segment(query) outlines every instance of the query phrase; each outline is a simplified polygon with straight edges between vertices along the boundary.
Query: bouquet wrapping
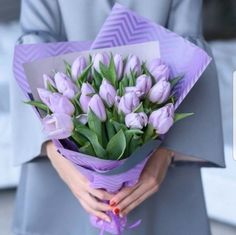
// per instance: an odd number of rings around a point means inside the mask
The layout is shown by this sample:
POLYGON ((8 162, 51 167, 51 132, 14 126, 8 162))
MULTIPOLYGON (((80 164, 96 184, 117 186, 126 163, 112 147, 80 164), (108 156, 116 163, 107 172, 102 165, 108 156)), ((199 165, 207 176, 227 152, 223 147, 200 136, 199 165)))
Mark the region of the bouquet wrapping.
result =
MULTIPOLYGON (((164 135, 175 122, 190 115, 176 113, 177 108, 197 81, 209 63, 211 59, 204 51, 172 32, 142 17, 120 5, 116 4, 93 42, 69 42, 32 45, 20 45, 15 48, 14 70, 16 79, 29 101, 28 103, 34 106, 48 136, 52 140, 61 154, 75 165, 81 173, 87 177, 92 187, 104 189, 110 192, 117 192, 124 186, 132 186, 137 182, 146 162, 151 155, 160 145, 164 135)), ((108 223, 91 216, 91 223, 96 227, 100 228, 102 233, 106 231, 112 234, 121 234, 124 229, 132 228, 138 225, 140 221, 128 226, 126 217, 122 218, 111 213, 112 222, 108 223)))

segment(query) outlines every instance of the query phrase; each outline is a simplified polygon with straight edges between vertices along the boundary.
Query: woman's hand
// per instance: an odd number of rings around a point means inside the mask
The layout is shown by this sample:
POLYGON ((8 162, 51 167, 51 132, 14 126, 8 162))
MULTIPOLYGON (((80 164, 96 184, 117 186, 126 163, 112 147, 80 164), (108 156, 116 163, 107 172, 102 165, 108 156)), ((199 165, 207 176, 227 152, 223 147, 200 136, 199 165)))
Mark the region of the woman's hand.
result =
POLYGON ((105 212, 111 210, 111 206, 100 201, 106 200, 110 200, 114 195, 112 195, 103 190, 93 189, 89 186, 89 182, 86 177, 81 174, 74 166, 70 161, 60 155, 57 151, 53 143, 49 141, 46 145, 47 154, 53 166, 56 170, 59 175, 62 179, 67 185, 75 196, 80 202, 84 209, 89 213, 96 216, 105 221, 110 222, 111 220, 105 212))
POLYGON ((135 186, 131 187, 125 187, 120 191, 110 200, 110 204, 113 208, 113 213, 122 217, 126 215, 140 204, 146 199, 153 194, 158 191, 161 184, 164 179, 173 154, 172 152, 164 148, 160 148, 151 156, 146 165, 140 177, 139 182, 135 186))

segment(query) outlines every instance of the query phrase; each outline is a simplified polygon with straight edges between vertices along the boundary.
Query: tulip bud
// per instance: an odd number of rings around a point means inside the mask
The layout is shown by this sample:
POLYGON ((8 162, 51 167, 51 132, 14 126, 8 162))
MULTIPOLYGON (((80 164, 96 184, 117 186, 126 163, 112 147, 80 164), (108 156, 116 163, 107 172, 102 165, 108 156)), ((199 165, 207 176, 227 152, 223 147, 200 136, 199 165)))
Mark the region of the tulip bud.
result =
POLYGON ((128 75, 132 72, 131 71, 137 75, 139 75, 141 72, 141 63, 138 57, 134 55, 129 55, 125 68, 125 72, 124 73, 128 75))
POLYGON ((141 113, 130 113, 126 115, 125 119, 125 123, 128 128, 134 128, 141 129, 146 126, 148 122, 148 118, 146 114, 143 112, 139 112, 141 113))
POLYGON ((150 90, 148 96, 149 100, 153 103, 157 103, 160 104, 166 101, 169 97, 171 89, 171 84, 167 81, 164 79, 162 79, 154 85, 150 90))
POLYGON ((68 98, 58 93, 52 93, 44 89, 38 88, 38 93, 40 98, 44 104, 46 104, 51 111, 57 113, 64 113, 68 115, 72 115, 73 114, 75 110, 74 106, 68 98))
POLYGON ((47 115, 42 121, 43 126, 43 130, 45 131, 49 138, 56 139, 64 139, 70 137, 72 133, 74 128, 72 119, 69 115, 61 113, 55 113, 51 115, 47 115))
POLYGON ((108 67, 110 60, 110 58, 108 54, 104 52, 105 53, 99 53, 95 54, 92 56, 93 68, 98 72, 100 72, 100 62, 106 66, 108 67))
POLYGON ((67 77, 64 73, 60 72, 57 72, 55 75, 54 79, 55 81, 57 90, 65 96, 71 99, 75 96, 78 91, 78 88, 76 86, 69 77, 67 77))
POLYGON ((105 107, 100 96, 96 94, 91 98, 91 99, 89 103, 89 107, 94 113, 101 121, 106 121, 106 112, 105 107))
POLYGON ((114 57, 114 62, 116 70, 117 79, 120 80, 122 78, 123 70, 123 59, 121 55, 120 54, 116 54, 114 57))
POLYGON ((114 87, 105 79, 103 79, 102 83, 99 90, 99 94, 104 101, 106 102, 109 107, 110 107, 114 104, 116 95, 116 91, 114 87))
POLYGON ((173 125, 174 121, 174 108, 173 104, 168 104, 163 107, 151 113, 149 119, 149 123, 153 126, 156 131, 157 134, 165 134, 170 128, 173 125))
POLYGON ((78 56, 80 57, 77 57, 75 61, 73 63, 71 67, 71 70, 72 78, 75 80, 79 79, 78 78, 82 73, 86 67, 87 65, 86 66, 86 61, 84 57, 82 56, 78 56))
POLYGON ((130 113, 136 108, 137 108, 140 102, 138 96, 133 92, 129 92, 131 93, 126 93, 125 95, 121 97, 118 108, 120 110, 118 111, 122 111, 124 114, 128 114, 130 113))
POLYGON ((136 81, 136 87, 140 92, 141 96, 143 96, 147 95, 152 86, 152 81, 150 77, 146 75, 142 75, 138 77, 136 81))
POLYGON ((79 100, 80 104, 81 107, 84 113, 87 113, 88 111, 88 105, 92 97, 95 92, 94 88, 88 83, 83 83, 81 89, 81 95, 79 100))
POLYGON ((48 89, 48 84, 50 84, 54 87, 56 87, 55 83, 51 77, 46 74, 44 74, 43 77, 44 85, 45 89, 48 89))
POLYGON ((156 81, 160 81, 158 80, 165 78, 163 79, 168 80, 170 75, 170 70, 168 66, 159 59, 155 59, 153 60, 149 63, 147 67, 149 71, 155 79, 156 81))

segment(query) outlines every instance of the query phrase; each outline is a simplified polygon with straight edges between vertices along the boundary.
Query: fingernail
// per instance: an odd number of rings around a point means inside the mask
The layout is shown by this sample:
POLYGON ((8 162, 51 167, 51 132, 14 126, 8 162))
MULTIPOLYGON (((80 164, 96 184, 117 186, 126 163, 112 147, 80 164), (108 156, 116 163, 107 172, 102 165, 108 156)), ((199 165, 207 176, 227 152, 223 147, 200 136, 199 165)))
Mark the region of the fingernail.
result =
POLYGON ((116 202, 111 200, 111 201, 109 202, 110 206, 114 207, 112 206, 116 206, 116 202))
POLYGON ((120 209, 116 207, 116 208, 113 209, 113 213, 116 215, 119 215, 120 209))

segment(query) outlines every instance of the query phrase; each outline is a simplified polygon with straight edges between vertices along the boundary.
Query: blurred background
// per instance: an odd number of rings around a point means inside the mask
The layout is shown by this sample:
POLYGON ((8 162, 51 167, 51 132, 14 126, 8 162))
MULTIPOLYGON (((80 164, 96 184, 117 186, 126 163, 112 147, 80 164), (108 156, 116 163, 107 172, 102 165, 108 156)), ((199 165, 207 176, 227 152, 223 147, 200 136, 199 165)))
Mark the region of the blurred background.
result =
MULTIPOLYGON (((214 55, 217 67, 219 78, 223 125, 225 148, 226 163, 227 169, 202 169, 202 175, 208 213, 211 220, 212 235, 231 235, 236 234, 236 163, 233 159, 232 155, 232 89, 233 71, 236 70, 236 0, 204 0, 203 23, 203 27, 204 35, 210 45, 214 55)), ((11 115, 9 92, 9 81, 13 79, 12 70, 12 63, 14 47, 15 42, 20 34, 20 28, 18 23, 20 10, 20 0, 0 0, 0 92, 1 96, 0 103, 0 196, 0 235, 10 235, 10 227, 11 217, 14 206, 15 189, 19 178, 20 168, 12 166, 11 159, 11 135, 15 131, 11 129, 10 119, 11 115)))

